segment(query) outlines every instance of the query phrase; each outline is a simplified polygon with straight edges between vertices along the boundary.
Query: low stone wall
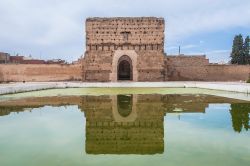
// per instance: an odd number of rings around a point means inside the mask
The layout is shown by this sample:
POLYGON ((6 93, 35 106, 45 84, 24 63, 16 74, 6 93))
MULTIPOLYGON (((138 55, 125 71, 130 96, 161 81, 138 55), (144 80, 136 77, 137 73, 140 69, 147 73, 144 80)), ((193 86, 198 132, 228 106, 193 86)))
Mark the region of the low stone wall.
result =
MULTIPOLYGON (((156 88, 186 88, 188 89, 180 89, 175 92, 173 91, 166 92, 166 94, 172 93, 181 94, 207 94, 219 96, 224 97, 250 101, 250 84, 246 83, 234 82, 206 82, 180 81, 176 82, 170 81, 165 82, 107 82, 103 83, 99 82, 94 83, 80 82, 38 82, 20 83, 0 84, 0 95, 12 93, 33 91, 36 90, 49 89, 60 88, 58 89, 71 88, 154 88, 148 91, 141 90, 141 94, 147 94, 152 93, 156 94, 158 93, 162 94, 162 92, 155 89, 156 88), (219 91, 202 91, 198 89, 196 90, 192 89, 191 92, 188 88, 196 88, 214 90, 221 90, 219 91)), ((81 95, 101 95, 100 92, 96 93, 98 90, 96 91, 87 91, 87 94, 82 91, 81 95)), ((104 90, 101 94, 102 95, 118 94, 122 92, 122 91, 115 93, 110 92, 112 91, 106 91, 104 90)), ((136 90, 128 93, 137 93, 140 91, 136 90)), ((52 95, 57 95, 56 93, 52 95)))
POLYGON ((81 65, 78 64, 74 65, 70 65, 50 64, 38 64, 40 65, 34 64, 3 64, 1 65, 0 66, 0 82, 20 82, 24 81, 28 82, 33 81, 37 82, 44 81, 66 81, 81 80, 82 78, 82 69, 81 65))

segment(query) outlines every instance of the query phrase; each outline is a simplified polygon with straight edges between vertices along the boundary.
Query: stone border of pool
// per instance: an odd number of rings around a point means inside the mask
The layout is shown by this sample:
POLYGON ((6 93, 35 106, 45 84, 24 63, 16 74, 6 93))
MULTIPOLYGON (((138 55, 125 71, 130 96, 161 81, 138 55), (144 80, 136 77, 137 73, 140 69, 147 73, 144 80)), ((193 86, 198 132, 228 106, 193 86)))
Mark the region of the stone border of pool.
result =
POLYGON ((18 83, 0 84, 0 95, 7 94, 25 92, 40 90, 50 89, 63 88, 94 88, 99 87, 97 88, 104 87, 102 88, 123 87, 145 87, 154 88, 158 87, 175 88, 197 88, 214 90, 218 90, 234 92, 249 94, 250 92, 250 84, 238 82, 205 82, 183 81, 179 81, 177 82, 113 82, 97 83, 75 82, 34 82, 18 83))

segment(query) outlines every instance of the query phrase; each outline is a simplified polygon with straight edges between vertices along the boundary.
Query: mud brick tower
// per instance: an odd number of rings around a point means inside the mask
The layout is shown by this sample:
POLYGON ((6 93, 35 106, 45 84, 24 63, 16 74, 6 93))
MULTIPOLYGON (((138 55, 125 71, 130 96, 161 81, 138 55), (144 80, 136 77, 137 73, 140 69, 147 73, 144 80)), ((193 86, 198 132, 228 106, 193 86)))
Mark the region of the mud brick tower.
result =
POLYGON ((86 50, 83 61, 82 60, 83 66, 82 73, 83 81, 112 82, 128 80, 133 81, 164 81, 164 34, 165 24, 163 18, 149 17, 118 17, 116 18, 88 18, 86 21, 86 50))

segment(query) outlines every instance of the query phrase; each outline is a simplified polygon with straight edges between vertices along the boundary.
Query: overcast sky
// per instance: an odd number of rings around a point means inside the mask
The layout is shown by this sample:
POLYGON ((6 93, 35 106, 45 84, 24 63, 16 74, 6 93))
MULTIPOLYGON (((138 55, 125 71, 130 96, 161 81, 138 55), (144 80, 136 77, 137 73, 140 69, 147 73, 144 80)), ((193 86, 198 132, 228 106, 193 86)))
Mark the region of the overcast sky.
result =
POLYGON ((85 41, 84 22, 87 17, 147 16, 164 17, 166 22, 165 37, 165 52, 168 54, 177 54, 179 44, 183 54, 206 54, 211 62, 215 62, 228 61, 229 59, 233 38, 235 34, 250 35, 250 0, 66 0, 0 0, 0 51, 12 54, 31 55, 36 58, 48 59, 57 58, 65 59, 68 61, 77 60, 83 53, 85 49, 85 41))

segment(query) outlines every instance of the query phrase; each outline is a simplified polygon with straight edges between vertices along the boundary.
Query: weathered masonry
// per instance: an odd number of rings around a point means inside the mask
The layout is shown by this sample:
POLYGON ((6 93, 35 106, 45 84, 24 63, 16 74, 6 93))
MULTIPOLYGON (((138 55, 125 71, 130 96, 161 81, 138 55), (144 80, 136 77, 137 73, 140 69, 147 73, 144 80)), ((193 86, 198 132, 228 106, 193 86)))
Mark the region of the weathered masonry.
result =
POLYGON ((164 52, 164 36, 165 22, 163 18, 149 17, 117 17, 115 18, 88 18, 86 21, 86 50, 84 58, 82 60, 82 81, 91 82, 113 82, 126 80, 135 81, 208 81, 230 81, 247 80, 250 72, 250 65, 228 65, 210 64, 205 55, 186 56, 184 55, 166 55, 164 52))
POLYGON ((142 17, 138 18, 134 17, 135 18, 90 18, 86 20, 86 50, 83 62, 84 69, 83 70, 83 81, 113 81, 113 82, 122 80, 141 81, 164 81, 164 32, 165 26, 163 18, 147 17, 142 17))
POLYGON ((85 23, 86 28, 86 50, 84 56, 78 64, 65 65, 33 64, 5 64, 8 56, 4 55, 0 59, 0 63, 2 58, 2 64, 0 64, 0 83, 12 81, 14 82, 23 81, 69 81, 98 82, 136 81, 232 81, 247 80, 250 76, 250 65, 232 65, 226 64, 222 65, 216 64, 211 64, 205 55, 167 55, 164 51, 164 38, 165 22, 163 18, 149 17, 117 17, 113 18, 88 18, 85 23))

